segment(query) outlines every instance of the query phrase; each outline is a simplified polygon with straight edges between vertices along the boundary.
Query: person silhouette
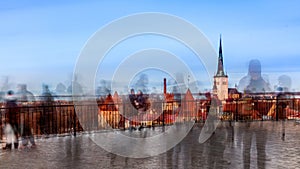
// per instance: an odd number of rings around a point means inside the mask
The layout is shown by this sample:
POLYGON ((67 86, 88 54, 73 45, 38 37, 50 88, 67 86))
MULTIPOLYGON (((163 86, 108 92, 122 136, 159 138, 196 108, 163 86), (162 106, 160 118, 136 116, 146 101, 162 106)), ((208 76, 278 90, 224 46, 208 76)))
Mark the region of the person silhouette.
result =
MULTIPOLYGON (((31 124, 26 121, 24 115, 23 116, 23 120, 19 120, 21 121, 20 129, 22 144, 18 147, 23 148, 27 147, 28 143, 28 139, 30 142, 32 147, 36 146, 35 142, 34 137, 31 131, 32 127, 31 124)), ((29 91, 27 89, 27 85, 25 84, 22 84, 18 85, 18 92, 16 93, 18 97, 17 101, 22 104, 22 105, 21 109, 26 109, 26 105, 28 103, 32 104, 35 100, 35 98, 33 94, 29 91)))
POLYGON ((18 86, 18 90, 16 94, 17 96, 18 102, 25 103, 29 102, 33 102, 35 101, 35 97, 34 97, 33 93, 27 90, 27 85, 25 84, 19 84, 18 86))
POLYGON ((7 118, 6 122, 7 122, 5 127, 4 128, 5 133, 7 138, 5 147, 2 148, 5 149, 12 149, 12 144, 14 144, 14 148, 17 149, 19 145, 18 142, 18 137, 20 128, 19 127, 19 111, 17 103, 17 99, 14 95, 14 92, 10 90, 10 91, 7 92, 6 101, 6 118, 7 118))
MULTIPOLYGON (((253 143, 253 137, 256 143, 257 159, 257 168, 265 168, 266 152, 265 150, 266 146, 267 133, 265 128, 262 122, 251 122, 246 120, 249 118, 245 118, 246 122, 241 124, 243 138, 242 136, 243 150, 242 154, 243 156, 243 168, 250 168, 251 160, 251 151, 253 143)), ((249 63, 248 70, 248 74, 240 80, 237 87, 238 91, 246 93, 243 98, 248 103, 243 104, 244 108, 243 109, 243 114, 248 116, 248 111, 251 111, 252 116, 258 113, 257 106, 253 103, 252 98, 252 93, 259 93, 270 92, 271 90, 267 79, 263 77, 261 69, 261 65, 260 61, 256 59, 252 59, 249 63)))
POLYGON ((134 88, 137 89, 138 92, 140 90, 142 93, 147 94, 148 94, 149 90, 148 88, 149 80, 148 75, 147 75, 143 73, 143 74, 140 75, 138 80, 136 82, 134 88))
POLYGON ((110 90, 109 90, 107 82, 105 80, 101 80, 100 83, 99 87, 97 88, 96 93, 98 97, 102 97, 105 98, 110 92, 110 90))
MULTIPOLYGON (((291 95, 287 95, 286 92, 290 92, 292 84, 292 79, 287 75, 280 75, 278 78, 278 83, 275 87, 277 94, 276 98, 277 97, 275 105, 272 106, 274 114, 276 114, 276 120, 282 119, 282 134, 281 138, 284 142, 285 138, 285 128, 286 124, 285 123, 285 119, 292 115, 292 116, 296 114, 294 108, 290 102, 290 100, 292 96, 291 95), (276 110, 274 108, 275 106, 276 110)), ((271 113, 273 112, 271 111, 270 111, 271 113)))
POLYGON ((278 78, 278 83, 275 87, 275 89, 274 87, 275 91, 280 91, 282 89, 283 92, 290 92, 292 83, 292 81, 291 77, 290 77, 287 75, 280 75, 278 78))
POLYGON ((292 81, 290 77, 287 75, 280 75, 278 78, 277 86, 276 84, 274 87, 274 89, 276 93, 276 101, 269 110, 267 116, 267 118, 272 118, 277 120, 280 119, 284 119, 291 115, 295 114, 295 110, 292 109, 294 108, 289 106, 294 105, 289 103, 289 99, 293 96, 287 93, 290 92, 291 88, 292 81))
POLYGON ((261 64, 259 60, 255 59, 251 60, 250 59, 248 70, 248 75, 242 78, 239 82, 238 87, 237 87, 240 92, 253 93, 267 92, 271 91, 270 87, 269 86, 268 80, 262 76, 261 71, 261 64))
POLYGON ((137 97, 135 93, 134 89, 132 89, 130 90, 129 99, 131 103, 133 107, 134 105, 134 108, 137 108, 136 101, 137 103, 137 97))
POLYGON ((244 123, 241 123, 241 128, 243 132, 242 136, 243 152, 242 150, 243 162, 243 169, 247 169, 251 167, 251 163, 253 163, 254 159, 251 154, 252 154, 253 150, 256 150, 256 156, 257 166, 253 167, 256 168, 262 169, 266 168, 266 161, 267 159, 266 148, 268 133, 266 126, 263 121, 255 122, 250 122, 248 121, 244 123), (254 140, 251 138, 255 138, 254 140), (254 145, 254 146, 251 145, 255 144, 254 145))
POLYGON ((45 103, 49 103, 49 104, 53 102, 54 100, 50 90, 49 91, 49 86, 44 84, 42 87, 41 101, 45 103))
POLYGON ((54 106, 54 99, 49 89, 48 85, 44 85, 42 86, 43 90, 41 96, 41 105, 43 106, 43 110, 40 115, 40 125, 41 131, 44 135, 45 134, 55 133, 57 129, 56 126, 57 128, 56 122, 57 124, 56 117, 57 119, 54 106))

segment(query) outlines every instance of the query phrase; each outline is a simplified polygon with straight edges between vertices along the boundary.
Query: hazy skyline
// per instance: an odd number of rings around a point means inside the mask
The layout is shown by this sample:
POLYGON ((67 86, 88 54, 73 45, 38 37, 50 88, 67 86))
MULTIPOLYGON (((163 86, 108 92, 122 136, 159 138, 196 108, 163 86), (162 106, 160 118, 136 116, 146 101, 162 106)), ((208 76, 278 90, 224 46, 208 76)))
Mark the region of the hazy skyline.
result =
MULTIPOLYGON (((30 90, 40 90, 43 82, 49 84, 52 90, 60 82, 69 83, 78 56, 86 41, 99 29, 115 19, 136 13, 147 12, 160 12, 175 15, 184 19, 193 24, 204 33, 217 51, 219 47, 219 37, 222 33, 224 62, 225 70, 229 76, 229 86, 233 87, 247 72, 247 64, 250 59, 256 58, 261 61, 263 73, 268 75, 272 88, 276 83, 277 77, 283 74, 291 76, 293 80, 292 88, 300 92, 300 81, 296 79, 300 74, 300 64, 299 60, 300 54, 299 46, 300 32, 300 14, 298 10, 300 4, 297 0, 285 1, 260 1, 256 0, 247 2, 234 0, 202 2, 192 1, 179 2, 175 1, 65 1, 30 1, 22 2, 16 1, 0 2, 0 17, 1 21, 0 34, 0 55, 1 59, 0 66, 0 77, 9 76, 12 83, 27 83, 30 90)), ((178 50, 178 44, 172 42, 170 46, 165 44, 165 40, 150 42, 145 46, 138 44, 131 51, 144 47, 152 47, 156 45, 160 47, 167 47, 175 53, 185 56, 188 52, 178 50)), ((124 53, 126 58, 125 49, 120 48, 124 53)))

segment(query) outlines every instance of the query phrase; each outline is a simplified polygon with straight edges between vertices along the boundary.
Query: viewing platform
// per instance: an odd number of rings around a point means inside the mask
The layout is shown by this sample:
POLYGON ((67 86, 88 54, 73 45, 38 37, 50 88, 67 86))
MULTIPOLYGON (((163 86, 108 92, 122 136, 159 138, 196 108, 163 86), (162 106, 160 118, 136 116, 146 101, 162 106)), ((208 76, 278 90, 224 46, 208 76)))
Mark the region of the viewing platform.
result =
MULTIPOLYGON (((202 144, 198 143, 198 138, 203 125, 197 122, 185 139, 173 148, 162 154, 147 158, 140 159, 128 158, 120 156, 107 152, 95 144, 89 137, 96 134, 77 134, 77 136, 55 137, 36 139, 36 148, 29 148, 25 149, 8 151, 0 150, 0 155, 1 167, 6 168, 90 168, 161 168, 165 169, 172 168, 248 168, 297 168, 299 165, 299 159, 300 153, 298 145, 300 144, 299 136, 300 126, 294 121, 254 121, 248 126, 246 122, 233 122, 231 128, 228 122, 221 122, 217 128, 214 135, 206 142, 202 144)), ((140 131, 118 130, 119 134, 129 135, 133 137, 143 137, 157 134, 163 132, 162 127, 156 127, 155 129, 145 128, 140 131)), ((142 147, 136 147, 136 149, 142 149, 142 147)), ((133 147, 132 151, 136 151, 133 147)))

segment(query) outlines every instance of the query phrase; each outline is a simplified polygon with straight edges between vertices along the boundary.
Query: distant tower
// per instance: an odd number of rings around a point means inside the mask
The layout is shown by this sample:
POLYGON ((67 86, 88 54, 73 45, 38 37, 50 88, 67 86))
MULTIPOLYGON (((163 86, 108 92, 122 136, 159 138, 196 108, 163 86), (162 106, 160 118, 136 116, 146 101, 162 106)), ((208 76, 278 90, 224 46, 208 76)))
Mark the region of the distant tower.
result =
POLYGON ((225 74, 223 64, 222 44, 221 36, 220 34, 220 41, 219 52, 218 63, 217 72, 215 76, 214 77, 214 83, 213 90, 214 94, 218 94, 217 95, 220 100, 224 100, 228 98, 228 76, 225 74))

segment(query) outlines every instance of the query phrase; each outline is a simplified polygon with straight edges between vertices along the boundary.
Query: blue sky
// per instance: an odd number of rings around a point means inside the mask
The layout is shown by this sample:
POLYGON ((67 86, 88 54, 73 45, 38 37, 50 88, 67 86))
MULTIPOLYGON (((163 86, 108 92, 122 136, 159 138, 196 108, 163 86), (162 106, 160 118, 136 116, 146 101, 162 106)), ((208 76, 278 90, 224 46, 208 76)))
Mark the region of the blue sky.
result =
POLYGON ((268 75, 271 84, 275 85, 277 76, 285 73, 293 78, 293 89, 300 90, 300 81, 296 79, 300 76, 300 50, 299 46, 300 32, 300 22, 299 1, 295 0, 283 1, 274 0, 266 1, 262 0, 244 1, 233 0, 225 1, 167 1, 126 1, 70 1, 25 1, 21 2, 14 0, 5 2, 1 0, 0 5, 0 77, 8 76, 12 84, 27 83, 30 90, 38 90, 43 83, 49 83, 53 90, 58 82, 69 83, 79 53, 90 36, 105 25, 114 20, 127 15, 143 12, 162 12, 178 16, 190 22, 200 29, 208 38, 217 51, 220 33, 222 34, 225 69, 229 76, 230 85, 233 86, 243 76, 247 73, 247 64, 250 59, 256 58, 261 61, 264 73, 268 75))

